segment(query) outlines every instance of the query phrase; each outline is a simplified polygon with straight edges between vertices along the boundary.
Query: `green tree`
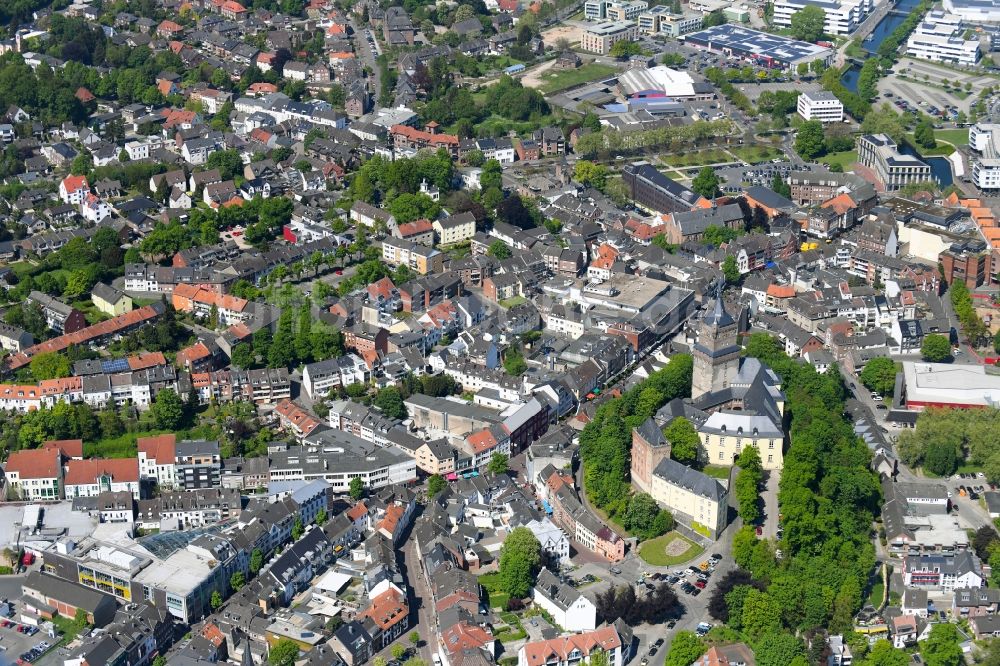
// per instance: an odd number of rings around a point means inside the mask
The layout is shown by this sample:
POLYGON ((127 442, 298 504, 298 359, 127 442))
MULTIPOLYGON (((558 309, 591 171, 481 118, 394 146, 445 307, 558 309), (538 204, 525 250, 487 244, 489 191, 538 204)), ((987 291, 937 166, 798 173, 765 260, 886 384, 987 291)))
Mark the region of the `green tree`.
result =
POLYGON ((499 190, 502 188, 502 166, 497 159, 490 159, 483 164, 480 176, 480 183, 482 191, 485 192, 491 188, 495 188, 499 190))
POLYGON ((701 442, 698 434, 692 423, 684 417, 677 417, 670 422, 664 430, 664 435, 671 446, 671 458, 686 465, 691 465, 697 461, 699 449, 701 442))
POLYGON ((268 656, 268 662, 273 666, 293 666, 299 654, 299 649, 297 644, 289 638, 281 638, 270 648, 268 656))
POLYGON ((407 650, 401 643, 396 643, 392 645, 391 652, 392 657, 397 661, 401 661, 406 654, 407 650))
POLYGON ((907 666, 910 662, 910 658, 908 654, 902 650, 895 648, 887 639, 879 639, 872 647, 869 653, 858 664, 858 666, 907 666))
POLYGON ((255 362, 255 355, 252 346, 247 343, 239 343, 233 347, 231 357, 231 362, 233 366, 243 369, 249 369, 253 367, 255 362))
POLYGON ((858 93, 864 100, 869 100, 877 95, 877 84, 880 72, 879 59, 872 58, 865 61, 861 69, 857 86, 858 93))
POLYGON ((420 633, 414 631, 409 634, 409 640, 411 644, 412 644, 414 648, 418 647, 421 641, 420 633))
MULTIPOLYGON (((817 120, 810 120, 802 123, 799 127, 796 136, 794 147, 796 153, 804 159, 811 160, 824 154, 825 150, 825 140, 822 123, 817 120)), ((799 13, 814 7, 808 6, 798 12, 799 13)))
POLYGON ((599 190, 603 189, 606 183, 607 175, 607 167, 597 164, 588 160, 579 160, 574 167, 574 179, 588 187, 593 187, 599 190))
POLYGON ((243 173, 243 163, 238 150, 234 149, 227 150, 217 150, 209 155, 206 164, 206 169, 218 169, 222 180, 230 180, 243 173))
POLYGON ((167 388, 159 390, 150 410, 158 428, 165 430, 175 431, 184 422, 184 405, 181 399, 173 389, 167 388))
POLYGON ((511 376, 519 376, 523 374, 527 371, 527 364, 519 348, 513 348, 508 350, 504 357, 503 364, 506 373, 511 376))
POLYGON ((218 590, 212 592, 210 599, 210 604, 213 611, 218 609, 222 605, 223 601, 222 597, 218 590))
POLYGON ((926 149, 934 149, 937 145, 933 125, 929 119, 925 117, 918 122, 914 131, 914 138, 918 145, 926 149))
POLYGON ((636 42, 629 40, 621 40, 614 43, 609 51, 609 55, 616 58, 626 58, 642 54, 642 49, 638 42, 636 42))
POLYGON ((665 661, 665 666, 689 666, 699 658, 707 649, 705 643, 693 632, 684 630, 678 632, 675 636, 669 647, 669 651, 665 661))
POLYGON ((365 485, 363 480, 359 477, 354 477, 349 484, 349 494, 352 499, 359 500, 365 495, 365 485))
POLYGON ((791 187, 784 181, 779 172, 776 171, 771 183, 771 189, 778 194, 786 198, 791 198, 791 187))
POLYGON ((446 489, 447 483, 444 478, 436 474, 428 477, 428 496, 433 497, 446 489))
POLYGON ((240 591, 245 584, 245 579, 244 574, 240 571, 235 571, 230 578, 230 585, 234 591, 240 591))
POLYGON ((168 663, 165 656, 161 655, 157 655, 152 662, 152 666, 167 666, 168 663))
POLYGON ((692 182, 691 187, 695 192, 708 199, 713 199, 719 194, 719 178, 711 167, 706 166, 702 168, 692 182))
POLYGON ((792 35, 797 39, 809 42, 814 42, 820 39, 824 35, 825 17, 825 11, 820 7, 813 5, 807 5, 802 9, 792 14, 790 21, 792 35))
POLYGON ((497 259, 504 259, 508 258, 513 254, 510 248, 504 241, 497 239, 490 244, 487 250, 487 254, 497 259))
POLYGON ((888 357, 880 357, 871 360, 865 366, 859 376, 861 383, 869 389, 883 396, 888 396, 893 394, 898 369, 896 363, 888 357))
POLYGON ((385 414, 390 417, 402 420, 407 417, 407 410, 402 397, 398 388, 394 386, 389 386, 379 390, 372 403, 377 407, 385 414))
POLYGON ((769 632, 778 632, 781 628, 781 618, 782 610, 778 602, 767 593, 752 587, 748 587, 746 596, 743 601, 742 612, 741 616, 743 631, 747 632, 752 638, 756 639, 769 632))
POLYGON ((488 471, 493 474, 500 475, 506 474, 509 468, 509 459, 507 455, 499 452, 492 455, 487 467, 488 471))
POLYGON ((250 555, 249 566, 250 571, 254 576, 259 572, 263 565, 263 552, 258 548, 254 548, 250 555))
POLYGON ((328 516, 326 509, 320 509, 316 516, 315 521, 316 524, 322 526, 327 522, 328 516))
POLYGON ((771 631, 762 636, 755 647, 755 654, 758 666, 808 666, 808 662, 802 662, 801 659, 804 655, 802 641, 790 634, 776 631, 771 631))
POLYGON ((640 492, 635 494, 629 499, 623 522, 625 528, 641 539, 652 539, 664 533, 663 527, 672 523, 672 517, 668 512, 663 512, 654 499, 646 493, 640 492), (663 522, 666 518, 661 518, 661 522, 657 524, 657 519, 663 513, 670 519, 663 522))
POLYGON ((45 352, 32 357, 30 364, 30 368, 33 378, 37 381, 67 377, 71 375, 71 365, 68 359, 58 352, 45 352))
POLYGON ((926 335, 921 346, 921 354, 924 360, 931 362, 944 362, 952 359, 952 351, 950 342, 946 336, 939 334, 930 334, 926 335))
POLYGON ((918 645, 926 666, 959 666, 965 663, 962 650, 960 646, 960 638, 956 625, 949 623, 938 623, 933 625, 927 639, 918 645))
POLYGON ((738 284, 742 277, 734 255, 726 255, 726 256, 722 264, 722 270, 727 284, 738 284))
POLYGON ((506 538, 500 551, 499 577, 504 590, 514 599, 521 599, 527 596, 534 582, 541 563, 541 547, 539 542, 532 532, 524 527, 517 527, 506 538))
POLYGON ((297 541, 303 535, 304 529, 301 518, 297 517, 293 525, 291 532, 291 536, 293 541, 297 541))

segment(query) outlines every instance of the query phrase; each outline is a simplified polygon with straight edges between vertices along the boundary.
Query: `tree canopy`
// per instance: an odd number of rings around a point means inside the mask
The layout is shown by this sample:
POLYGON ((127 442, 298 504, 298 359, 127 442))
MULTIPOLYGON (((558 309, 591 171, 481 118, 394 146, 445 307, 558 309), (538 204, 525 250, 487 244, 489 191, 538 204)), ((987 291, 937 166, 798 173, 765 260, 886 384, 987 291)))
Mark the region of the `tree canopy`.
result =
POLYGON ((530 530, 524 527, 517 527, 505 539, 500 553, 499 576, 504 589, 511 598, 518 599, 526 597, 534 584, 536 577, 541 565, 541 547, 539 541, 530 530))

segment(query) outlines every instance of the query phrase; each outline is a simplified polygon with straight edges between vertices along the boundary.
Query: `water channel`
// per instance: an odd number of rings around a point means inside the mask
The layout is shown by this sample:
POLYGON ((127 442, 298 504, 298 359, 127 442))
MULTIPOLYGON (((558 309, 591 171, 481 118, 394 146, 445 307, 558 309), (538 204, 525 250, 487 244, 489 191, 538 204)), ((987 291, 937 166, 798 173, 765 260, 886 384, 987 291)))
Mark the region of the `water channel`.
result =
MULTIPOLYGON (((920 0, 898 0, 891 11, 883 17, 861 45, 869 53, 876 53, 882 43, 906 18, 909 13, 915 10, 920 3, 920 0)), ((933 177, 943 188, 953 184, 953 176, 950 162, 944 157, 932 157, 926 158, 920 155, 918 151, 911 146, 904 143, 900 148, 900 152, 915 156, 924 161, 931 167, 933 177)), ((840 81, 848 90, 856 92, 860 73, 860 67, 854 65, 844 71, 840 81)))

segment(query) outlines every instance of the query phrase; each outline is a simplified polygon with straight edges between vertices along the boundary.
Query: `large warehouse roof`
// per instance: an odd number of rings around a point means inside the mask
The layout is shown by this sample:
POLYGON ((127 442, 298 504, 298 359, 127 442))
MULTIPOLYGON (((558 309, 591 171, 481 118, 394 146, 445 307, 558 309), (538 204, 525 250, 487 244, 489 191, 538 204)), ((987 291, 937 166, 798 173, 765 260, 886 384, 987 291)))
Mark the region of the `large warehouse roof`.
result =
POLYGON ((694 95, 694 82, 691 76, 686 72, 675 70, 661 65, 646 69, 632 69, 622 74, 618 79, 619 87, 623 95, 630 96, 639 92, 654 90, 663 92, 667 97, 689 97, 694 95))
POLYGON ((903 363, 906 406, 911 407, 930 407, 934 406, 969 407, 1000 406, 1000 375, 987 373, 984 365, 958 365, 907 361, 903 363))
POLYGON ((770 59, 786 66, 794 65, 800 62, 810 62, 814 60, 827 60, 832 54, 831 49, 810 43, 770 34, 732 24, 724 24, 683 35, 682 40, 719 51, 728 50, 739 57, 770 59))

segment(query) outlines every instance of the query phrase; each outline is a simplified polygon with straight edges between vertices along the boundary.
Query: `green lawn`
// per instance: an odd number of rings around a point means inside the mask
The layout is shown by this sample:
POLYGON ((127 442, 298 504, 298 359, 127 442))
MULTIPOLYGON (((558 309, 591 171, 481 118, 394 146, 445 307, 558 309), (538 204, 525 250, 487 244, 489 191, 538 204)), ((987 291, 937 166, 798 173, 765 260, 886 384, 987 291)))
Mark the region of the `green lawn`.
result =
POLYGON ((819 160, 821 162, 828 165, 838 164, 845 170, 849 169, 851 165, 857 161, 857 152, 852 150, 838 153, 832 153, 827 155, 819 160))
POLYGON ((728 480, 731 468, 729 466, 717 465, 713 465, 706 465, 702 472, 711 477, 721 479, 728 480))
POLYGON ((691 167, 721 163, 734 162, 733 157, 725 151, 720 149, 708 149, 706 150, 678 154, 662 155, 660 158, 662 162, 668 166, 675 167, 691 167))
POLYGON ((79 633, 80 629, 71 618, 67 618, 57 615, 51 619, 58 632, 63 635, 54 647, 61 647, 66 645, 73 641, 79 633))
POLYGON ((500 306, 508 309, 524 303, 528 300, 522 296, 517 296, 499 301, 500 306))
POLYGON ((736 155, 745 162, 752 164, 769 160, 782 156, 782 152, 776 148, 770 146, 760 145, 746 145, 737 147, 731 149, 731 152, 736 155))
POLYGON ((639 547, 638 555, 648 563, 655 566, 670 566, 692 560, 700 555, 705 550, 676 531, 642 543, 639 547), (684 551, 675 555, 668 555, 666 550, 669 545, 680 540, 687 544, 688 548, 684 551))
POLYGON ((868 603, 878 609, 881 605, 885 591, 884 584, 880 576, 876 582, 873 585, 868 598, 868 603))
POLYGON ((479 576, 479 584, 483 587, 486 592, 488 605, 492 608, 504 609, 510 596, 501 588, 503 587, 498 573, 491 573, 479 576))
POLYGON ((942 129, 940 130, 935 130, 935 138, 940 141, 945 141, 957 147, 967 145, 968 143, 968 129, 942 129))
POLYGON ((584 83, 598 80, 611 75, 617 71, 615 67, 599 63, 591 63, 572 70, 565 70, 556 72, 550 71, 542 75, 543 83, 538 89, 544 93, 549 94, 571 88, 584 83))

